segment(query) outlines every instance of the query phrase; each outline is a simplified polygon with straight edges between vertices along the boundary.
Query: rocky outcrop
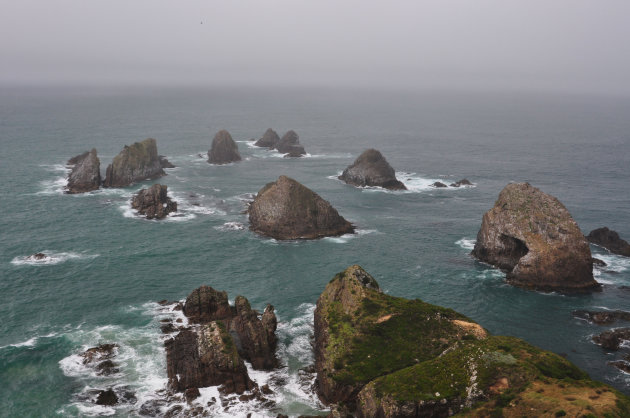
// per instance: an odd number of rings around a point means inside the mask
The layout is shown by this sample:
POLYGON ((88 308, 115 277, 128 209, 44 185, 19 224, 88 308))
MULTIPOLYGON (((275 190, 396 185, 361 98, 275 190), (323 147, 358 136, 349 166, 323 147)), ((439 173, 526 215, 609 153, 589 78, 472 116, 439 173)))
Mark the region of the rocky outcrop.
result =
POLYGON ((619 349, 620 346, 623 341, 630 341, 630 328, 618 328, 614 329, 608 330, 598 335, 592 337, 593 341, 597 344, 602 346, 602 348, 615 351, 619 349))
POLYGON ((88 192, 99 189, 101 183, 100 166, 100 162, 95 148, 90 151, 79 155, 68 160, 68 165, 72 165, 72 168, 68 178, 67 193, 72 194, 88 192))
POLYGON ((467 186, 471 186, 472 184, 469 180, 465 179, 463 179, 456 182, 450 184, 450 187, 456 187, 467 186))
POLYGON ((351 266, 330 281, 318 300, 315 315, 315 331, 316 387, 321 400, 335 411, 359 417, 446 417, 465 411, 471 416, 541 416, 549 411, 565 410, 570 417, 585 413, 619 415, 630 406, 630 399, 606 385, 592 381, 586 374, 561 356, 542 350, 516 338, 490 335, 484 328, 455 311, 423 302, 390 296, 381 292, 378 283, 359 266, 351 266), (575 398, 587 399, 579 405, 572 402, 575 398), (596 389, 598 394, 605 392, 610 396, 597 396, 596 389))
POLYGON ((279 136, 272 128, 267 129, 262 138, 257 140, 254 145, 260 147, 264 147, 272 149, 275 148, 280 140, 279 136))
POLYGON ((438 188, 444 188, 448 187, 447 185, 443 183, 438 181, 439 182, 433 182, 435 183, 431 184, 431 187, 438 188))
POLYGON ((228 131, 224 130, 220 130, 214 137, 211 148, 208 152, 208 162, 214 164, 226 164, 242 160, 238 150, 238 146, 232 138, 228 131))
POLYGON ((167 186, 165 185, 155 184, 147 189, 141 189, 138 193, 133 196, 131 203, 132 208, 138 211, 138 214, 145 215, 147 219, 162 219, 168 215, 169 213, 177 211, 177 203, 171 200, 167 194, 167 186))
POLYGON ((626 241, 620 238, 617 232, 611 230, 606 227, 602 227, 591 231, 587 237, 588 241, 605 248, 615 254, 622 255, 630 258, 630 244, 626 241))
POLYGON ((619 310, 609 311, 594 311, 580 310, 576 310, 572 312, 575 317, 586 320, 593 323, 600 325, 604 325, 613 323, 619 320, 624 321, 630 321, 630 312, 623 311, 619 310))
POLYGON ((94 369, 96 374, 100 376, 107 376, 120 372, 116 365, 111 359, 116 356, 119 346, 116 344, 103 344, 88 349, 81 354, 83 364, 94 369))
POLYGON ((306 154, 304 147, 300 144, 298 135, 294 130, 289 130, 277 143, 275 148, 282 154, 287 154, 292 157, 300 157, 306 154))
POLYGON ((209 286, 204 285, 196 289, 186 298, 183 308, 183 312, 190 322, 195 323, 206 323, 217 320, 223 320, 232 318, 235 314, 235 310, 229 305, 227 292, 223 291, 218 291, 209 286))
POLYGON ((348 166, 339 177, 340 180, 352 185, 362 187, 368 186, 373 187, 380 187, 392 190, 406 190, 405 185, 396 178, 394 170, 379 151, 374 149, 368 149, 357 158, 352 165, 348 166))
POLYGON ((107 167, 105 180, 103 184, 104 187, 124 187, 134 183, 157 178, 166 175, 158 157, 156 140, 152 138, 148 138, 143 141, 134 143, 130 146, 125 146, 121 152, 116 156, 111 164, 107 167))
POLYGON ((562 203, 554 197, 543 192, 527 183, 514 183, 506 186, 501 192, 493 208, 484 214, 482 222, 472 254, 481 261, 491 264, 507 272, 507 282, 521 287, 546 291, 578 292, 595 290, 601 286, 593 279, 591 253, 588 243, 582 234, 578 226, 562 203))
POLYGON ((298 182, 286 176, 280 176, 277 181, 266 185, 260 190, 248 209, 250 224, 250 229, 258 233, 280 240, 303 239, 314 239, 327 236, 336 236, 355 232, 352 224, 344 219, 329 203, 312 191, 298 182))
POLYGON ((162 168, 175 168, 176 166, 169 161, 165 156, 159 154, 158 159, 162 168))

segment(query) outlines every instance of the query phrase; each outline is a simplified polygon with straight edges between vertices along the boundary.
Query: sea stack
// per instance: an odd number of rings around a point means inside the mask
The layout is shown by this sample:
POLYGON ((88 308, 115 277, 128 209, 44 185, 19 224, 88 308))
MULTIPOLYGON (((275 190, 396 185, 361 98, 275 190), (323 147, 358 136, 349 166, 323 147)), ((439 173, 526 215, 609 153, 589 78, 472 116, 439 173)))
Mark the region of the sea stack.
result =
POLYGON ((279 135, 272 128, 267 129, 262 138, 256 141, 254 145, 260 147, 264 147, 272 149, 276 147, 280 139, 279 135))
POLYGON ((306 154, 303 146, 299 142, 299 137, 297 133, 293 130, 289 130, 280 140, 276 145, 276 149, 281 153, 291 157, 300 157, 306 154))
POLYGON ((303 239, 315 239, 328 236, 336 236, 355 232, 352 224, 343 218, 331 204, 309 189, 295 180, 285 176, 280 176, 276 182, 269 183, 260 190, 248 209, 250 224, 250 229, 258 233, 280 240, 303 239))
POLYGON ((226 164, 238 161, 241 161, 241 157, 239 153, 237 145, 227 130, 221 130, 214 137, 211 148, 208 152, 208 162, 212 164, 226 164))
POLYGON ((339 179, 349 184, 360 187, 370 186, 373 187, 380 187, 392 190, 406 190, 405 185, 396 178, 394 170, 381 153, 375 149, 368 149, 361 154, 353 163, 345 169, 339 179))
POLYGON ((611 230, 606 227, 602 227, 591 231, 587 237, 588 241, 599 246, 603 247, 612 253, 628 257, 630 257, 630 244, 626 241, 620 238, 619 234, 615 231, 611 230))
POLYGON ((137 210, 141 215, 145 215, 147 219, 162 219, 168 215, 169 213, 177 211, 177 203, 171 200, 167 195, 167 185, 154 184, 149 189, 141 189, 132 199, 131 204, 132 208, 137 210))
POLYGON ((493 208, 484 214, 482 222, 472 254, 481 261, 491 264, 507 272, 507 283, 526 288, 547 291, 580 292, 598 289, 600 285, 594 280, 592 271, 593 265, 589 244, 565 206, 557 199, 526 183, 513 183, 506 186, 501 192, 493 208))
POLYGON ((104 187, 125 187, 133 183, 158 178, 165 175, 158 156, 156 140, 151 137, 140 142, 136 142, 130 146, 125 146, 121 152, 116 156, 111 164, 107 167, 104 187))
POLYGON ((97 155, 96 149, 91 150, 70 159, 67 164, 73 166, 68 178, 68 184, 66 193, 72 194, 88 192, 99 189, 101 183, 100 168, 100 161, 97 155))

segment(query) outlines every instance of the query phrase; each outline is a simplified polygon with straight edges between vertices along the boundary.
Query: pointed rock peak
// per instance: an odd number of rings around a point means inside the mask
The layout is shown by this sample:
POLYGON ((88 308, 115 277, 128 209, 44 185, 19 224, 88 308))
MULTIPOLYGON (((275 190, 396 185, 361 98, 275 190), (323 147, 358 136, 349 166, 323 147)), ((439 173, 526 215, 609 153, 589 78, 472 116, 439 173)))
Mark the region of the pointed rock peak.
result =
POLYGON ((191 322, 196 323, 206 323, 211 321, 229 318, 233 315, 232 309, 229 305, 227 292, 223 291, 218 291, 209 286, 203 285, 192 292, 186 299, 183 309, 184 315, 188 317, 191 322))
POLYGON ((137 182, 158 178, 165 175, 158 156, 156 139, 148 138, 129 146, 125 145, 122 151, 114 158, 112 163, 107 167, 105 180, 102 184, 106 187, 124 187, 137 182))
POLYGON ((360 187, 381 187, 392 190, 406 190, 406 186, 396 178, 395 171, 380 152, 375 149, 368 149, 361 154, 353 163, 345 169, 339 179, 349 184, 360 187))
POLYGON ((100 168, 100 161, 97 155, 97 151, 93 148, 91 151, 87 151, 77 156, 70 159, 67 164, 73 166, 68 178, 67 193, 72 194, 88 192, 90 191, 99 189, 101 183, 100 168))
POLYGON ((260 147, 275 148, 280 140, 280 138, 276 131, 270 128, 265 131, 265 132, 262 138, 256 141, 255 145, 260 147))
POLYGON ((233 162, 240 161, 241 159, 237 144, 227 130, 220 130, 215 136, 213 140, 211 149, 208 152, 208 162, 214 164, 227 164, 233 162))

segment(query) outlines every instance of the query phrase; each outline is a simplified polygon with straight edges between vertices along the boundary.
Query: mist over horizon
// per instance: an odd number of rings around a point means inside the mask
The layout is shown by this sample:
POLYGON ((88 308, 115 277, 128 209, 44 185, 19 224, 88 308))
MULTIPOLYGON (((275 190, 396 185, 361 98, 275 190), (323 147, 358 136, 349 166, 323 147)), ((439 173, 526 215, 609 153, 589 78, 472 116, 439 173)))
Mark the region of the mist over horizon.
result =
POLYGON ((171 2, 142 0, 131 3, 115 0, 107 2, 83 2, 76 0, 49 2, 26 0, 18 3, 0 0, 0 57, 0 86, 78 86, 311 87, 427 90, 542 91, 630 96, 630 57, 627 53, 629 2, 617 0, 598 3, 583 0, 521 3, 490 0, 471 2, 463 0, 414 2, 404 1, 388 4, 371 1, 348 1, 341 4, 279 0, 267 2, 208 2, 197 0, 175 5, 171 2))

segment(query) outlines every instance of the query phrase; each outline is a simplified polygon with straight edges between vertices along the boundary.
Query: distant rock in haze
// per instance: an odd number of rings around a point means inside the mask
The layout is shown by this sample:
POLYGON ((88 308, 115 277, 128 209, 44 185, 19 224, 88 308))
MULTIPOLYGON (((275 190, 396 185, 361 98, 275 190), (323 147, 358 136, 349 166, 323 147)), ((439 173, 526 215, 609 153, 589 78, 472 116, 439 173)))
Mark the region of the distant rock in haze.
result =
POLYGON ((88 192, 99 189, 101 183, 100 168, 100 161, 97 155, 96 149, 91 150, 79 155, 68 160, 68 164, 73 166, 69 175, 67 189, 66 193, 72 194, 88 192))
POLYGON ((254 145, 260 147, 264 147, 272 149, 276 147, 280 139, 279 135, 273 129, 269 128, 264 134, 263 137, 256 141, 254 145))
POLYGON ((214 137, 211 148, 208 152, 208 162, 214 164, 226 164, 242 160, 237 147, 237 145, 227 130, 221 130, 214 137))
POLYGON ((345 182, 352 185, 362 187, 368 186, 375 187, 381 187, 392 190, 406 190, 405 185, 396 178, 394 170, 379 151, 374 149, 368 149, 361 154, 354 162, 354 163, 345 169, 339 178, 345 182))
POLYGON ((469 186, 473 184, 467 179, 463 179, 456 182, 450 184, 451 187, 454 187, 469 186))
POLYGON ((507 283, 522 287, 546 291, 582 292, 599 289, 600 285, 593 278, 593 264, 589 245, 573 218, 563 204, 556 198, 543 192, 527 183, 514 183, 506 186, 501 192, 493 208, 484 214, 481 227, 478 233, 472 255, 482 261, 493 265, 507 272, 507 283))
POLYGON ((303 239, 314 239, 329 236, 336 236, 354 232, 354 226, 342 217, 330 204, 318 195, 300 183, 286 176, 280 176, 276 182, 269 183, 260 190, 248 209, 250 224, 250 229, 258 233, 280 240, 303 239))
POLYGON ((164 168, 175 168, 176 166, 171 163, 165 156, 161 155, 159 155, 158 158, 160 162, 161 167, 164 168))
POLYGON ((140 142, 136 142, 130 146, 125 146, 121 152, 115 157, 112 163, 107 167, 105 180, 103 184, 104 187, 124 187, 134 183, 157 178, 166 175, 162 168, 158 155, 156 140, 151 137, 140 142))
POLYGON ((630 244, 626 241, 620 238, 619 234, 615 231, 611 230, 606 227, 602 227, 591 231, 587 237, 588 241, 605 248, 615 254, 630 257, 630 244))
POLYGON ((304 147, 300 144, 298 135, 294 130, 289 130, 280 140, 277 144, 276 148, 280 153, 285 154, 289 154, 290 157, 300 157, 306 154, 304 147))
POLYGON ((167 185, 154 184, 149 189, 142 189, 132 198, 131 205, 133 209, 137 210, 140 214, 145 215, 147 219, 161 219, 167 216, 169 213, 177 211, 177 203, 171 200, 167 194, 167 185))
POLYGON ((431 187, 438 188, 445 188, 449 187, 447 185, 439 181, 432 184, 431 183, 431 187))

